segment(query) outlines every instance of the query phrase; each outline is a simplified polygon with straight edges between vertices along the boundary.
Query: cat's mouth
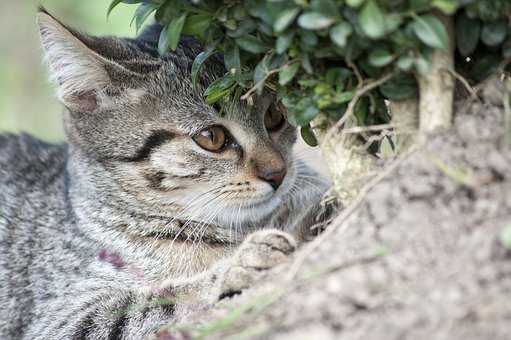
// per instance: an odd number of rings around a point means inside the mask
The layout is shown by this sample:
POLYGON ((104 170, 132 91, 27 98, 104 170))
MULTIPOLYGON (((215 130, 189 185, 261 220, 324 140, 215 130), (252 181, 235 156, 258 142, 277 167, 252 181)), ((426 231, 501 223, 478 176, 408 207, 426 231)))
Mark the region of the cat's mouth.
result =
POLYGON ((242 227, 247 224, 258 223, 269 216, 281 206, 283 199, 289 192, 289 188, 284 188, 276 191, 272 190, 255 196, 249 197, 240 202, 233 202, 229 204, 226 204, 225 213, 218 216, 218 224, 223 225, 238 224, 242 227))

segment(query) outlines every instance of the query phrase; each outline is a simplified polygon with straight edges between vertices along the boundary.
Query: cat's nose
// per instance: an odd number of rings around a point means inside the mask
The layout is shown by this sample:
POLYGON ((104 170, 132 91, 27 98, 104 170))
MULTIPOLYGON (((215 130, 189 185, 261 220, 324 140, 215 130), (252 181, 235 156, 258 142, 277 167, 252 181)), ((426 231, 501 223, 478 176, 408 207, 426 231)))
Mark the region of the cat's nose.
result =
POLYGON ((261 171, 258 171, 258 178, 267 182, 271 185, 274 190, 276 190, 279 188, 283 181, 287 172, 285 167, 283 167, 279 169, 261 169, 261 171))

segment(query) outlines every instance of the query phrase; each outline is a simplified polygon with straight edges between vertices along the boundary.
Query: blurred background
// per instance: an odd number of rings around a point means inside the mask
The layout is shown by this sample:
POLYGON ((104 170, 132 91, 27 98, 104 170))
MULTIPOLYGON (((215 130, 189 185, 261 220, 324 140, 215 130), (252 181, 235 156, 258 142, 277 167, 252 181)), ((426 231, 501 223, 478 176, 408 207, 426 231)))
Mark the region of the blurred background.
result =
POLYGON ((40 46, 38 33, 35 21, 35 15, 39 4, 43 5, 48 11, 72 26, 92 34, 133 36, 136 30, 129 27, 129 23, 136 6, 119 5, 107 21, 106 16, 109 0, 0 0, 0 133, 9 132, 27 132, 48 141, 58 141, 63 139, 63 134, 61 120, 62 108, 55 97, 52 84, 48 81, 48 76, 46 68, 42 61, 42 50, 40 46))

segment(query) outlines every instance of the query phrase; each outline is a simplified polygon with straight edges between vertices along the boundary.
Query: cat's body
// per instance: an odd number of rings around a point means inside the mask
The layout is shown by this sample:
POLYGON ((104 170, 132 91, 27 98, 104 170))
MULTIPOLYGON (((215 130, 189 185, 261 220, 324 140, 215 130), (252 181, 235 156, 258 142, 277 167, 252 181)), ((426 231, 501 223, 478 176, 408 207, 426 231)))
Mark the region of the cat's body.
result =
MULTIPOLYGON (((295 129, 282 125, 269 134, 262 126, 259 113, 246 118, 246 107, 236 103, 224 118, 215 117, 191 88, 189 80, 189 65, 198 51, 196 42, 185 42, 164 61, 159 60, 149 40, 96 40, 68 30, 45 12, 39 15, 42 38, 53 74, 59 86, 60 98, 67 107, 66 124, 69 145, 47 145, 28 136, 0 136, 0 305, 0 339, 51 339, 84 338, 98 339, 141 338, 171 320, 174 303, 154 303, 154 297, 175 296, 170 282, 179 282, 182 287, 215 284, 216 274, 204 281, 202 272, 207 270, 226 271, 221 265, 248 234, 258 229, 275 228, 299 235, 310 223, 311 212, 326 188, 325 181, 290 155, 295 129), (186 121, 192 110, 199 116, 196 122, 186 121), (215 144, 222 136, 226 140, 218 151, 215 144)), ((223 68, 213 63, 201 80, 203 88, 223 68)), ((262 98, 255 108, 264 112, 271 104, 271 99, 262 98)), ((187 288, 189 296, 201 294, 187 288)))

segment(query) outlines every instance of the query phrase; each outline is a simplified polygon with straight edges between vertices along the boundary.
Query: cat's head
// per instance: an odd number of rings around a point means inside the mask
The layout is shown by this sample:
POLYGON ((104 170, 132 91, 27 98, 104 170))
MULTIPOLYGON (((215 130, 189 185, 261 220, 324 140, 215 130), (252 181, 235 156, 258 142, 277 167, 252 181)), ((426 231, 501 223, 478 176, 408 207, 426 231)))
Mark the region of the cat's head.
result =
POLYGON ((255 97, 251 105, 243 101, 237 101, 225 106, 223 115, 219 115, 218 108, 207 104, 203 97, 203 91, 212 81, 226 72, 219 56, 210 58, 204 65, 197 90, 192 85, 190 73, 193 60, 202 49, 194 39, 185 38, 174 51, 160 57, 156 46, 161 27, 152 26, 136 39, 123 39, 111 37, 92 37, 67 28, 46 12, 42 11, 37 15, 44 50, 51 76, 57 85, 59 99, 67 108, 65 123, 67 136, 74 149, 92 163, 101 165, 104 172, 96 175, 113 179, 116 188, 108 187, 103 190, 115 190, 129 205, 150 215, 174 216, 177 210, 183 219, 191 218, 201 221, 213 221, 225 225, 246 221, 257 221, 278 207, 282 199, 294 186, 295 174, 291 150, 296 138, 295 129, 286 122, 284 110, 270 91, 255 97))

